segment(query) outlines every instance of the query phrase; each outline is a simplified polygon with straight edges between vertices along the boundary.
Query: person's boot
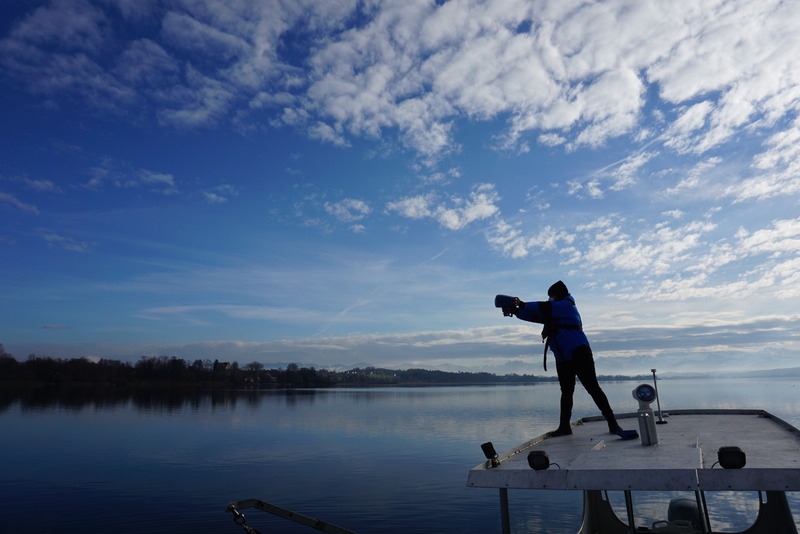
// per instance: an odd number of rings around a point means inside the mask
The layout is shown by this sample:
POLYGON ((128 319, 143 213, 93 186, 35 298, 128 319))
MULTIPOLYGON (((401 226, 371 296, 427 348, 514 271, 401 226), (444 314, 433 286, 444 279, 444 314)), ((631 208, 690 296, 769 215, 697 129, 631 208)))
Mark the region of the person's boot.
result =
POLYGON ((613 434, 617 434, 623 430, 617 422, 613 412, 610 411, 603 414, 608 424, 609 433, 613 434))
POLYGON ((552 437, 556 437, 568 435, 571 435, 572 433, 571 427, 569 425, 565 426, 560 426, 554 431, 550 432, 550 436, 552 437))
POLYGON ((560 436, 571 435, 572 433, 570 422, 572 403, 571 395, 567 397, 562 395, 561 401, 559 427, 550 433, 551 438, 560 436))

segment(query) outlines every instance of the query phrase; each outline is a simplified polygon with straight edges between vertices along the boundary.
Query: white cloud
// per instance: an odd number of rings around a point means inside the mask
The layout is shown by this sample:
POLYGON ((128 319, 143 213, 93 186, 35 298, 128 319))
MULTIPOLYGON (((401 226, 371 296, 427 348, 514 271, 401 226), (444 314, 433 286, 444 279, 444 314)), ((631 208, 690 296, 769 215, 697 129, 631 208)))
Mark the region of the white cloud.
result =
POLYGON ((498 209, 496 203, 499 199, 499 195, 495 192, 495 187, 491 184, 480 184, 474 188, 467 200, 455 197, 450 199, 453 207, 448 207, 441 205, 437 207, 434 216, 441 225, 452 230, 460 230, 474 221, 486 219, 497 213, 498 209))
POLYGON ((598 217, 585 224, 536 227, 535 233, 521 222, 511 224, 499 217, 487 235, 487 241, 493 249, 510 258, 541 258, 571 268, 573 275, 584 280, 621 280, 603 285, 641 300, 678 301, 694 298, 703 298, 715 302, 757 295, 787 299, 800 294, 800 276, 796 274, 800 252, 800 219, 789 218, 750 223, 751 229, 740 228, 737 232, 714 221, 715 216, 728 217, 725 211, 714 208, 699 218, 679 209, 662 211, 662 218, 650 223, 645 219, 628 220, 620 215, 610 215, 598 217))
POLYGON ((630 186, 634 184, 637 180, 639 171, 652 159, 657 155, 657 153, 641 152, 632 155, 625 159, 616 169, 612 170, 612 175, 615 181, 610 187, 611 190, 618 191, 630 186))
MULTIPOLYGON (((151 39, 144 38, 137 40, 131 41, 120 55, 115 66, 112 71, 121 79, 128 83, 141 87, 143 91, 149 91, 153 89, 159 89, 163 86, 174 82, 181 72, 181 68, 178 60, 160 45, 151 39)), ((162 92, 156 91, 153 95, 158 96, 162 92)))
POLYGON ((800 191, 800 116, 785 129, 775 133, 764 143, 766 150, 753 158, 753 165, 757 172, 755 176, 745 179, 727 189, 726 194, 734 197, 737 202, 752 199, 765 199, 783 195, 790 195, 800 191))
POLYGON ((86 0, 57 0, 46 6, 37 8, 24 20, 15 26, 10 33, 11 39, 16 39, 44 47, 57 44, 69 50, 80 50, 94 53, 99 51, 101 46, 108 36, 109 22, 105 14, 86 0))
POLYGON ((347 147, 347 136, 395 136, 430 162, 459 148, 454 125, 460 118, 506 120, 499 147, 528 151, 528 133, 545 146, 598 147, 619 136, 642 137, 646 107, 655 103, 659 116, 674 117, 659 142, 680 153, 704 153, 731 139, 736 133, 772 126, 798 109, 800 77, 793 64, 800 53, 800 9, 794 2, 736 0, 695 2, 643 0, 635 3, 620 0, 564 6, 557 0, 533 3, 520 0, 453 0, 443 3, 399 0, 363 5, 353 0, 346 2, 177 2, 159 14, 152 2, 92 4, 84 0, 55 0, 18 20, 0 43, 5 68, 35 92, 56 96, 66 91, 99 106, 129 111, 133 104, 148 106, 163 123, 184 128, 210 127, 224 120, 239 122, 266 103, 284 103, 269 120, 296 124, 299 116, 307 135, 347 147), (102 7, 117 7, 133 26, 129 44, 111 50, 103 44, 120 37, 102 7), (283 48, 299 35, 308 40, 307 56, 296 56, 283 48), (343 27, 359 8, 362 25, 343 27), (160 36, 148 31, 154 17, 160 17, 160 36), (657 87, 659 101, 648 101, 649 87, 657 87))
POLYGON ((133 103, 135 92, 110 75, 96 60, 97 56, 106 50, 105 45, 109 42, 111 26, 106 16, 101 10, 84 0, 58 0, 34 10, 26 17, 16 23, 5 37, 0 40, 0 62, 9 73, 28 86, 31 91, 39 94, 56 95, 65 92, 82 96, 100 108, 115 108, 133 103))
POLYGON ((702 194, 708 195, 710 191, 713 196, 716 196, 715 187, 708 187, 711 182, 708 176, 723 160, 718 157, 712 157, 695 164, 679 181, 675 186, 665 190, 665 194, 669 196, 680 194, 698 194, 698 190, 703 190, 702 194))
POLYGON ((323 122, 319 121, 308 128, 308 135, 313 139, 318 139, 330 142, 335 145, 344 147, 349 146, 349 143, 344 136, 333 127, 323 122))
POLYGON ((644 103, 643 99, 644 85, 635 72, 628 69, 605 72, 593 83, 587 86, 580 98, 584 108, 580 117, 589 124, 576 137, 575 144, 595 147, 603 145, 609 138, 618 137, 632 131, 636 125, 639 113, 644 103))
POLYGON ((363 200, 349 198, 335 203, 325 203, 324 208, 327 213, 333 216, 338 220, 342 222, 350 223, 362 220, 372 212, 372 208, 363 200))
POLYGON ((215 125, 224 117, 235 98, 234 88, 224 82, 205 75, 190 65, 185 68, 185 84, 163 89, 160 96, 168 104, 158 112, 158 118, 164 124, 180 128, 195 128, 215 125))
POLYGON ((681 227, 673 228, 663 225, 642 232, 635 240, 625 235, 615 232, 609 237, 595 234, 594 239, 595 244, 590 247, 590 253, 586 259, 590 265, 598 266, 606 262, 618 269, 641 273, 645 271, 651 275, 661 275, 682 270, 695 259, 688 252, 696 251, 703 246, 702 237, 716 227, 712 223, 702 222, 692 222, 681 227))
POLYGON ((249 44, 237 36, 204 23, 186 14, 172 11, 166 13, 162 21, 161 31, 163 36, 168 43, 178 48, 212 57, 227 62, 237 57, 247 50, 249 44))
POLYGON ((58 246, 68 251, 77 252, 82 252, 80 253, 91 251, 92 243, 80 241, 70 237, 64 236, 51 232, 46 232, 40 236, 51 246, 58 246))
MULTIPOLYGON (((436 107, 425 106, 422 115, 429 127, 438 128, 460 114, 483 120, 507 114, 511 119, 506 146, 513 145, 526 131, 534 129, 559 130, 539 139, 548 144, 561 143, 569 131, 572 145, 598 146, 610 138, 634 132, 644 107, 645 83, 659 83, 666 102, 682 105, 713 91, 721 91, 714 99, 690 106, 663 140, 675 149, 701 152, 718 145, 762 113, 784 114, 764 105, 797 81, 767 75, 791 68, 790 51, 798 52, 795 8, 772 3, 728 2, 723 9, 712 2, 679 8, 654 2, 607 2, 560 10, 550 3, 512 5, 508 2, 475 3, 455 0, 437 8, 413 3, 403 16, 396 16, 391 6, 364 27, 331 44, 314 58, 319 78, 312 96, 338 124, 348 123, 353 132, 374 132, 396 125, 408 132, 421 131, 404 124, 393 111, 408 101, 436 103, 436 107), (515 28, 525 20, 532 20, 531 33, 515 34, 515 28), (421 42, 410 27, 424 17, 421 42), (387 84, 386 65, 399 76, 387 84), (763 30, 763 22, 768 20, 775 33, 763 30), (768 76, 769 84, 746 68, 768 76), (419 88, 431 87, 420 100, 419 88), (742 37, 741 26, 751 29, 742 37)), ((445 135, 434 150, 443 150, 449 141, 445 135)), ((429 145, 415 144, 417 150, 430 150, 429 145)))
POLYGON ((90 169, 91 179, 83 184, 84 188, 96 191, 102 190, 105 185, 112 185, 118 188, 143 188, 149 192, 165 195, 175 195, 180 192, 175 178, 172 174, 142 169, 131 170, 126 163, 107 158, 98 166, 90 169))
MULTIPOLYGON (((565 231, 557 230, 549 224, 537 229, 532 235, 527 235, 520 229, 520 225, 512 226, 502 219, 498 219, 495 224, 487 233, 487 241, 493 249, 500 251, 502 255, 512 258, 524 258, 530 255, 534 255, 553 251, 557 248, 572 243, 574 237, 565 231)), ((563 253, 567 253, 566 249, 563 253)))
POLYGON ((203 194, 207 201, 211 204, 220 204, 228 202, 228 198, 213 192, 204 192, 203 194))
POLYGON ((61 193, 62 189, 57 185, 53 181, 44 179, 40 180, 31 179, 26 177, 21 178, 21 180, 26 186, 37 191, 61 193))
MULTIPOLYGON (((798 7, 792 3, 774 2, 747 2, 741 1, 715 6, 711 4, 701 11, 696 19, 702 26, 703 30, 677 43, 673 54, 652 66, 648 71, 650 78, 661 85, 663 97, 668 101, 679 103, 717 92, 718 98, 702 103, 702 114, 697 114, 708 126, 707 130, 701 131, 681 144, 684 149, 703 152, 728 139, 745 124, 762 115, 773 120, 777 116, 783 116, 793 108, 779 95, 798 84, 800 77, 791 66, 800 45, 798 37, 798 7)), ((698 120, 693 120, 693 130, 702 126, 698 120)))
POLYGON ((411 197, 407 197, 400 200, 387 203, 387 210, 396 212, 400 215, 408 218, 419 219, 431 216, 432 212, 431 205, 433 201, 432 195, 419 195, 411 197))
POLYGON ((761 229, 751 233, 743 229, 737 233, 738 245, 743 254, 749 255, 765 253, 775 256, 790 254, 800 254, 800 218, 773 221, 770 227, 761 229))
POLYGON ((674 209, 676 210, 671 210, 663 212, 662 211, 662 215, 666 215, 675 219, 679 219, 685 215, 685 213, 679 209, 674 209))
POLYGON ((175 194, 179 193, 174 178, 171 174, 163 173, 159 173, 143 169, 139 173, 139 180, 142 185, 148 187, 152 191, 167 195, 175 194))
POLYGON ((145 20, 153 14, 159 0, 101 0, 104 2, 112 5, 119 10, 126 19, 136 21, 145 20))
POLYGON ((23 211, 27 211, 38 214, 40 212, 36 206, 21 201, 15 196, 11 194, 3 192, 0 192, 0 204, 4 203, 12 206, 23 211))
POLYGON ((491 217, 498 212, 497 202, 500 198, 493 184, 477 184, 466 199, 455 195, 436 205, 436 197, 432 194, 409 197, 396 201, 387 203, 387 210, 396 212, 402 216, 415 219, 431 217, 442 226, 451 230, 460 230, 473 222, 491 217))
POLYGON ((529 252, 526 239, 519 228, 513 227, 503 220, 499 219, 491 230, 487 235, 487 241, 494 249, 498 250, 505 256, 513 258, 522 258, 528 255, 529 252))
POLYGON ((537 139, 540 144, 547 146, 557 146, 565 144, 568 141, 563 136, 556 134, 550 133, 540 135, 537 139))
POLYGON ((659 153, 643 151, 633 153, 622 160, 590 173, 587 178, 577 178, 567 182, 569 187, 566 194, 584 196, 595 199, 601 199, 605 197, 607 191, 622 191, 638 183, 640 171, 659 153))
POLYGON ((235 186, 228 184, 217 186, 208 191, 205 191, 201 193, 208 203, 213 204, 223 204, 228 202, 230 198, 238 196, 239 191, 235 186))

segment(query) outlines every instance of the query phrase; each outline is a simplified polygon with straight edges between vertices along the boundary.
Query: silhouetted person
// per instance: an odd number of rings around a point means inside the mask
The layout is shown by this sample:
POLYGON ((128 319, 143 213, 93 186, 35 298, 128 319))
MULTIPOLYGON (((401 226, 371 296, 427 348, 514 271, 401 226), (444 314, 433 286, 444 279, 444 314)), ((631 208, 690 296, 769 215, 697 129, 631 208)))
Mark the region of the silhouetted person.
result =
POLYGON ((543 324, 542 338, 546 340, 545 351, 545 371, 548 346, 555 355, 557 373, 561 390, 559 427, 550 435, 559 436, 572 434, 570 423, 576 376, 590 395, 608 423, 609 432, 616 433, 623 431, 616 420, 608 400, 598 383, 593 356, 588 340, 582 328, 582 321, 574 300, 563 281, 558 281, 548 289, 549 300, 541 302, 524 302, 515 297, 515 307, 502 308, 504 313, 510 313, 523 320, 543 324))

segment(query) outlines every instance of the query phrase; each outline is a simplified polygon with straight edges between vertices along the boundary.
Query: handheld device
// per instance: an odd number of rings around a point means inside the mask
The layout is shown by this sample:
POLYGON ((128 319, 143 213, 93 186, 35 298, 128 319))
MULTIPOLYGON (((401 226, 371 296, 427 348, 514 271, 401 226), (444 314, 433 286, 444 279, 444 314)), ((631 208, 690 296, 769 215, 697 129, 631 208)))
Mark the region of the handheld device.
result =
POLYGON ((495 298, 495 307, 503 308, 503 316, 512 316, 513 314, 509 311, 505 310, 508 308, 512 309, 516 309, 516 297, 506 295, 498 294, 495 298))

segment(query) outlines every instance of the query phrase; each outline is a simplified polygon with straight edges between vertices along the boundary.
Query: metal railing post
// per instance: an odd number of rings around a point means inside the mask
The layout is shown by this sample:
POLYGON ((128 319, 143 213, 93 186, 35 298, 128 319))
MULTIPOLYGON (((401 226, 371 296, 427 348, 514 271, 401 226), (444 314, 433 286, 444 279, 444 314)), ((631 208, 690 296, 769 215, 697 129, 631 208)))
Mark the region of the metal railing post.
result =
POLYGON ((511 531, 510 526, 509 501, 508 500, 508 488, 499 488, 500 497, 501 517, 502 534, 510 534, 511 531))

